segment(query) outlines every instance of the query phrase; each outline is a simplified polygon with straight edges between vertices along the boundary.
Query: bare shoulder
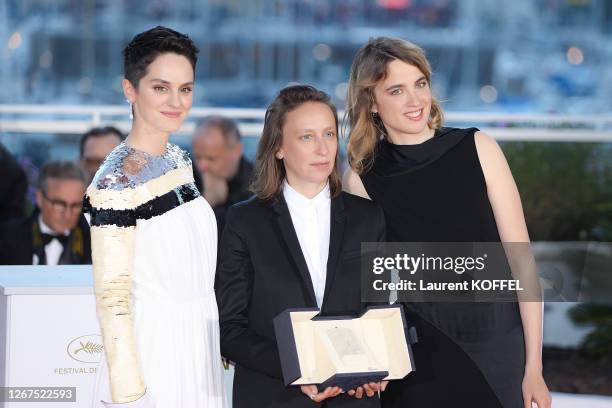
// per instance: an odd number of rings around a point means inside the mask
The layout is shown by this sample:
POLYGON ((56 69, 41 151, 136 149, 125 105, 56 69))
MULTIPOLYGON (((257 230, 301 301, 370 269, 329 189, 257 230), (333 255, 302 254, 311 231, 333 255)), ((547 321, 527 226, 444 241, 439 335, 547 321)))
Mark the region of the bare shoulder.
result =
POLYGON ((497 178, 503 174, 509 173, 508 164, 501 148, 496 140, 485 132, 477 131, 474 136, 475 144, 478 156, 484 175, 487 180, 492 180, 497 178))
POLYGON ((343 190, 351 194, 368 199, 371 199, 368 194, 359 175, 350 167, 344 172, 343 179, 342 186, 343 184, 343 190))
POLYGON ((487 162, 493 160, 498 160, 504 157, 503 153, 497 141, 492 137, 486 133, 481 131, 477 131, 474 136, 477 153, 482 164, 483 161, 487 162))
POLYGON ((486 155, 494 154, 494 152, 501 150, 496 140, 488 134, 481 131, 477 131, 474 135, 475 144, 479 155, 481 154, 486 155))

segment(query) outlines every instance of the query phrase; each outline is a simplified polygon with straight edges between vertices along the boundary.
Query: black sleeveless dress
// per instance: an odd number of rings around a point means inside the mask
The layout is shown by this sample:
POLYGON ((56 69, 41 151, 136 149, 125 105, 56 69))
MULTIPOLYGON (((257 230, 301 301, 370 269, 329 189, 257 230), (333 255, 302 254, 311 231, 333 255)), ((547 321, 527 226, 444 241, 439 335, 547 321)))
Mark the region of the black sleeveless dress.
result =
MULTIPOLYGON (((382 407, 430 408, 447 407, 510 408, 523 408, 521 387, 525 364, 524 337, 518 303, 405 303, 407 321, 417 328, 419 339, 413 350, 416 371, 408 375, 405 379, 391 382, 382 396, 382 407)), ((384 209, 387 226, 387 241, 392 242, 499 242, 500 238, 488 196, 484 177, 475 146, 474 135, 477 129, 444 128, 436 130, 434 137, 419 145, 394 145, 382 139, 378 144, 373 167, 361 177, 368 195, 384 209)))

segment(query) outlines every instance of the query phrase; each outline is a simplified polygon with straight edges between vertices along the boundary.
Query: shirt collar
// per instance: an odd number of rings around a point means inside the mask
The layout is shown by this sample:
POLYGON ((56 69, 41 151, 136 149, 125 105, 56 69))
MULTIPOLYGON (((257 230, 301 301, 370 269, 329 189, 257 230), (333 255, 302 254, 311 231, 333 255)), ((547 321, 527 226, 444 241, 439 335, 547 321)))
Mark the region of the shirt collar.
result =
POLYGON ((285 179, 283 183, 283 194, 286 201, 288 205, 293 205, 301 207, 313 206, 319 207, 325 205, 329 205, 330 199, 330 192, 329 183, 327 183, 323 189, 314 197, 311 199, 303 195, 290 186, 286 179, 285 179))

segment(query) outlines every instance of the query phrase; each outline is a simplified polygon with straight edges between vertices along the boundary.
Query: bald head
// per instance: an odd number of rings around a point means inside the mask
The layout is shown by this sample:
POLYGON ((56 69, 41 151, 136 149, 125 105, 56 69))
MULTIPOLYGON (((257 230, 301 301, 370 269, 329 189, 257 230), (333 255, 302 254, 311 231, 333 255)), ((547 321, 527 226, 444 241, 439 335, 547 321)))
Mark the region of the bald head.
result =
POLYGON ((240 134, 236 123, 230 119, 219 116, 211 116, 204 119, 198 126, 194 134, 192 141, 192 149, 195 161, 199 171, 203 174, 207 172, 217 177, 229 180, 236 174, 242 154, 243 148, 240 138, 240 134))

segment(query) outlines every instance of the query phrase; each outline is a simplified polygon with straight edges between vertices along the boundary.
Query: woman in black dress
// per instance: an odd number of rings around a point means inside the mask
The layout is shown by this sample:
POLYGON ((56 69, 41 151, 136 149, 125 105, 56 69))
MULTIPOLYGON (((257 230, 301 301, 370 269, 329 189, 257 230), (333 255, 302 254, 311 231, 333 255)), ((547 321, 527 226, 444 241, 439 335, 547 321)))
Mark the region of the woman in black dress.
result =
MULTIPOLYGON (((384 37, 371 40, 360 49, 353 62, 350 79, 347 112, 351 129, 348 150, 350 168, 345 175, 344 188, 350 192, 373 200, 383 207, 386 216, 388 241, 411 242, 529 242, 519 194, 502 151, 492 138, 476 129, 458 129, 442 127, 443 116, 440 104, 431 96, 431 69, 422 49, 406 41, 384 37)), ((541 372, 542 302, 514 302, 510 303, 406 303, 407 317, 419 332, 419 343, 414 347, 416 371, 403 380, 391 382, 382 396, 383 407, 530 407, 533 401, 541 408, 550 408, 551 400, 541 372)))

